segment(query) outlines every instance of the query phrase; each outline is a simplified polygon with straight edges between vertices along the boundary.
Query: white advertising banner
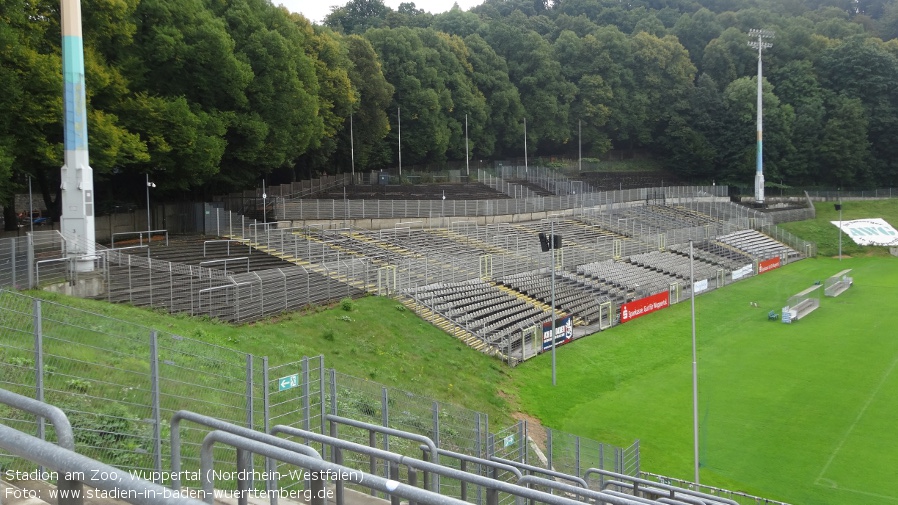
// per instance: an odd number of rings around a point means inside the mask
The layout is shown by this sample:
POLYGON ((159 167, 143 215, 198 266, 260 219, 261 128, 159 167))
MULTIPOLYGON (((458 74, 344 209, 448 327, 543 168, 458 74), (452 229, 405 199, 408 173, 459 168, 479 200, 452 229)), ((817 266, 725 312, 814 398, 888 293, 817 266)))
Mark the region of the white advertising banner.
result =
POLYGON ((894 246, 898 245, 898 232, 887 222, 880 218, 873 218, 869 219, 862 219, 847 221, 831 221, 832 224, 839 227, 841 223, 841 230, 849 236, 855 243, 865 246, 894 246))
POLYGON ((695 283, 693 288, 695 293, 700 293, 708 289, 708 279, 704 279, 695 283))
POLYGON ((753 273, 753 264, 748 264, 732 272, 732 279, 737 280, 749 276, 753 273))

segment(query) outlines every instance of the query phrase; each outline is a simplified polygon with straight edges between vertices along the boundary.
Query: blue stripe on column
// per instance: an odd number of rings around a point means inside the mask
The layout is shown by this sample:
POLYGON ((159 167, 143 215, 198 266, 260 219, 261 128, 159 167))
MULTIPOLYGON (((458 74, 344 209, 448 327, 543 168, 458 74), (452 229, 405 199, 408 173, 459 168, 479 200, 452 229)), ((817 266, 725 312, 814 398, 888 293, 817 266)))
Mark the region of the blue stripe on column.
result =
POLYGON ((63 54, 64 101, 63 105, 65 119, 64 142, 65 150, 87 150, 88 143, 87 138, 86 106, 83 49, 83 41, 81 37, 75 36, 63 36, 62 40, 63 54))

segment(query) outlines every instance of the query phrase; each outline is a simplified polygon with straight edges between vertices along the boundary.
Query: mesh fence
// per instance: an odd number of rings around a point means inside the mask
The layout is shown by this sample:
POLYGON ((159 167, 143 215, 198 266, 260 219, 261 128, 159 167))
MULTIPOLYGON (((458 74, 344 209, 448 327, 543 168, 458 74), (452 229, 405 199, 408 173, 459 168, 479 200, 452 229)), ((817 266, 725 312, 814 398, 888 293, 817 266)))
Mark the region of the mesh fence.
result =
MULTIPOLYGON (((527 443, 526 423, 520 423, 490 435, 487 415, 463 407, 437 402, 426 396, 327 370, 321 357, 269 366, 267 360, 190 338, 6 291, 0 291, 0 387, 61 407, 72 422, 78 452, 123 469, 149 476, 171 469, 170 420, 178 410, 187 410, 264 432, 279 424, 319 432, 330 432, 323 415, 327 413, 425 436, 442 449, 485 458, 498 457, 542 467, 553 461, 570 469, 571 447, 562 441, 549 449, 548 458, 533 455, 533 446, 527 443)), ((335 427, 340 438, 415 458, 425 458, 421 442, 340 424, 335 427)), ((184 420, 179 425, 182 472, 199 472, 199 446, 211 428, 184 420)), ((0 421, 19 430, 55 440, 52 427, 39 425, 33 417, 0 405, 0 421)), ((486 498, 483 490, 449 478, 439 478, 440 492, 479 504, 486 498)), ((346 465, 386 477, 388 470, 382 461, 344 450, 346 465)), ((213 451, 217 469, 235 470, 236 450, 218 443, 213 451)), ((443 455, 440 463, 467 472, 489 475, 487 468, 443 455)), ((29 470, 35 465, 16 458, 0 455, 3 468, 29 470)), ((597 443, 580 439, 574 457, 584 461, 596 455, 586 446, 597 443)), ((221 474, 215 488, 228 489, 237 484, 221 474)), ((252 464, 255 469, 269 468, 263 457, 253 457, 252 464)), ((284 487, 303 487, 303 483, 289 478, 279 483, 284 487)), ((513 482, 513 474, 500 470, 495 477, 513 482)), ((277 465, 272 468, 288 476, 288 465, 277 465)), ((197 487, 201 483, 184 479, 183 486, 197 487)), ((620 461, 624 462, 623 449, 614 449, 620 461)), ((327 447, 319 448, 323 456, 332 457, 327 447)), ((408 470, 403 468, 398 478, 407 480, 408 470)), ((256 482, 252 484, 259 490, 266 483, 256 482)))

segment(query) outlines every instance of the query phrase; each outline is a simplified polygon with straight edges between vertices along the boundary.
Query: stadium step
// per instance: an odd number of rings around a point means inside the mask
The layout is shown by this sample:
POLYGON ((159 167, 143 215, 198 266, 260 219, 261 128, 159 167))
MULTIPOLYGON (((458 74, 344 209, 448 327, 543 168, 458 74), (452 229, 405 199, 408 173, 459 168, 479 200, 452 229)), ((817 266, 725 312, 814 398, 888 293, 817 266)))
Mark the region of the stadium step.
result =
POLYGON ((301 258, 298 258, 286 253, 281 252, 273 248, 261 245, 248 240, 243 240, 243 243, 255 249, 265 253, 274 255, 277 253, 278 257, 283 260, 308 269, 319 274, 349 285, 357 289, 370 293, 375 293, 378 287, 373 285, 357 280, 327 269, 317 263, 312 263, 301 258))
POLYGON ((408 309, 414 312, 440 329, 460 340, 468 346, 478 351, 493 355, 498 354, 498 349, 488 344, 472 333, 462 328, 453 322, 422 304, 409 297, 403 297, 401 301, 408 309))
POLYGON ((475 248, 491 254, 507 254, 508 251, 478 239, 467 236, 448 229, 434 229, 426 231, 429 233, 448 238, 456 242, 463 244, 469 244, 475 248))
MULTIPOLYGON (((533 298, 518 291, 502 284, 494 282, 490 282, 489 284, 503 292, 509 295, 524 301, 546 312, 552 312, 552 307, 538 299, 533 298)), ((556 309, 557 318, 563 318, 569 316, 566 312, 556 309)))

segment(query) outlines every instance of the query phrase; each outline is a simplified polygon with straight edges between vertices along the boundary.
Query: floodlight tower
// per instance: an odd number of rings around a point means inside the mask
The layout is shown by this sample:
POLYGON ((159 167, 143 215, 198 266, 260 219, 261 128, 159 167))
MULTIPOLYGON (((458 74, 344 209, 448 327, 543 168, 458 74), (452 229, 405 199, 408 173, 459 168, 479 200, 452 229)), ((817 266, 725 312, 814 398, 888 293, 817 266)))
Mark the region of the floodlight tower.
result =
POLYGON ((762 159, 762 127, 763 123, 762 104, 762 50, 772 47, 773 44, 764 40, 774 38, 774 32, 760 29, 751 29, 749 32, 750 37, 757 40, 749 40, 748 44, 752 47, 758 50, 757 87, 757 149, 755 187, 755 199, 758 204, 763 204, 765 199, 764 194, 763 160, 762 159))
POLYGON ((60 228, 63 235, 74 240, 67 246, 69 251, 80 259, 74 264, 77 272, 93 271, 93 256, 95 252, 95 237, 94 198, 92 169, 89 165, 84 62, 80 0, 61 0, 62 69, 64 81, 63 100, 64 126, 64 164, 61 168, 61 195, 62 207, 60 228))

